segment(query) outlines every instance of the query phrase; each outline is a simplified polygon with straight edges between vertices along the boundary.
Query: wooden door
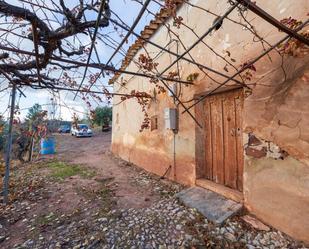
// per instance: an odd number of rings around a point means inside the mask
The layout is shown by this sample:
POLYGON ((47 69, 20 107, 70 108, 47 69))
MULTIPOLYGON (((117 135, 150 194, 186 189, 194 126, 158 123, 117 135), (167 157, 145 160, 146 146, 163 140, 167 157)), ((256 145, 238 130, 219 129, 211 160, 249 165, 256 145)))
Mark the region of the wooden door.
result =
POLYGON ((243 94, 242 89, 238 89, 209 96, 205 101, 204 105, 205 117, 205 158, 205 175, 207 179, 237 190, 242 191, 243 180, 243 160, 242 137, 242 121, 243 99, 243 94))

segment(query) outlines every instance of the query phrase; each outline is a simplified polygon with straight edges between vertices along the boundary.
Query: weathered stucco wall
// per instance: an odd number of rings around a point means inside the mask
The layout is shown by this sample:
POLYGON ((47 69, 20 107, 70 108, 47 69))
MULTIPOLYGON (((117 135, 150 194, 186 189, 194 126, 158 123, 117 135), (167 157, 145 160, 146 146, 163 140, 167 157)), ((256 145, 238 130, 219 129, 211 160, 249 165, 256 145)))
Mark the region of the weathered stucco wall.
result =
POLYGON ((288 157, 283 160, 277 160, 270 158, 266 158, 256 159, 252 158, 247 160, 244 176, 246 181, 244 192, 248 209, 266 223, 274 226, 278 229, 283 231, 300 240, 308 241, 309 221, 308 217, 309 207, 309 166, 302 163, 291 157, 288 157))
MULTIPOLYGON (((309 130, 309 102, 309 61, 308 56, 300 59, 289 57, 284 66, 287 76, 286 81, 282 77, 279 70, 268 74, 264 80, 268 86, 264 88, 260 86, 255 87, 252 93, 245 102, 244 121, 244 131, 259 138, 252 144, 244 141, 245 150, 244 189, 245 202, 248 209, 266 222, 300 240, 309 241, 309 146, 308 134, 309 130)), ((263 68, 263 60, 258 65, 263 68)))
MULTIPOLYGON (((255 64, 257 71, 250 82, 252 93, 245 99, 243 116, 244 150, 245 157, 244 174, 244 194, 246 207, 267 223, 301 240, 309 242, 309 230, 308 226, 309 214, 308 192, 309 174, 309 55, 299 58, 288 56, 282 57, 275 51, 255 64), (249 143, 248 134, 254 135, 261 144, 249 143)), ((196 176, 195 165, 195 122, 186 114, 180 114, 179 123, 179 131, 175 136, 175 163, 174 159, 174 133, 164 128, 163 110, 167 107, 175 107, 173 99, 166 93, 157 95, 151 102, 148 110, 149 116, 158 115, 158 130, 139 132, 143 117, 140 105, 133 99, 122 102, 118 97, 114 98, 112 149, 115 154, 159 175, 163 175, 171 164, 171 170, 166 174, 169 178, 188 185, 194 185, 196 176)), ((234 59, 237 67, 260 54, 263 48, 260 42, 252 42, 253 34, 238 25, 225 19, 222 27, 205 39, 206 44, 229 60, 234 59)), ((309 1, 305 0, 294 1, 290 0, 280 1, 258 0, 257 3, 279 20, 291 16, 300 20, 306 20, 309 9, 309 1)), ((180 96, 181 101, 188 101, 195 95, 212 89, 217 85, 193 65, 182 61, 179 66, 181 79, 185 79, 192 72, 199 72, 199 76, 194 86, 182 86, 180 96)), ((215 19, 212 15, 206 14, 195 8, 185 4, 180 10, 178 14, 184 18, 184 22, 200 35, 205 32, 215 19)), ((223 68, 227 64, 202 43, 192 50, 191 55, 198 61, 221 72, 231 75, 234 69, 228 66, 228 73, 223 68)), ((122 75, 114 87, 115 92, 129 93, 133 90, 146 91, 154 96, 154 87, 147 79, 122 75)), ((272 44, 285 35, 250 12, 246 15, 259 34, 272 44)), ((211 1, 196 0, 191 2, 217 13, 223 14, 228 6, 226 1, 211 0, 211 1)), ((170 22, 172 29, 179 34, 183 44, 188 47, 197 39, 192 32, 184 27, 177 29, 170 22)), ((164 26, 152 37, 152 41, 165 47, 170 41, 170 36, 164 26)), ((166 53, 161 53, 157 59, 159 71, 165 68, 174 58, 166 53)), ((183 47, 173 42, 167 47, 173 51, 183 52, 183 47)), ((148 44, 145 48, 149 54, 156 55, 160 50, 148 44)), ((132 61, 127 70, 132 71, 140 70, 132 61)), ((230 16, 233 20, 241 21, 237 12, 233 12, 230 16)), ((222 83, 224 78, 211 74, 212 78, 222 83)), ((138 54, 145 53, 142 49, 138 54)), ((184 110, 180 106, 178 111, 184 110)))
POLYGON ((195 181, 195 158, 193 157, 195 149, 194 142, 194 138, 190 137, 192 128, 194 130, 194 124, 180 121, 179 128, 182 132, 174 136, 173 132, 164 128, 164 120, 163 116, 164 108, 168 106, 173 107, 172 100, 169 104, 169 97, 165 96, 158 96, 159 99, 152 102, 148 111, 150 116, 154 115, 158 116, 158 130, 139 132, 143 117, 140 112, 140 106, 133 101, 128 101, 121 104, 129 110, 133 110, 126 113, 114 111, 112 151, 116 154, 129 161, 159 175, 163 175, 171 165, 172 166, 166 176, 169 178, 182 183, 190 185, 194 185, 195 181), (174 138, 175 140, 175 149, 176 157, 174 163, 174 138), (133 120, 137 117, 138 121, 133 120))

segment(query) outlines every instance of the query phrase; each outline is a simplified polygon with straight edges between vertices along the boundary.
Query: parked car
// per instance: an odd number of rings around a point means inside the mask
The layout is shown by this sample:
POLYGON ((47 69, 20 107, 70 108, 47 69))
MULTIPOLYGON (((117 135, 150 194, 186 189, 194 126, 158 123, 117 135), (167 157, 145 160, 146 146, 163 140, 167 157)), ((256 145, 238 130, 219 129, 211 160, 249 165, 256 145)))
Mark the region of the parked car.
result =
POLYGON ((93 134, 92 130, 89 128, 87 124, 79 124, 75 127, 72 127, 71 131, 71 135, 73 136, 80 137, 91 137, 93 134))
POLYGON ((69 125, 62 125, 58 128, 58 132, 61 133, 70 133, 71 128, 70 127, 69 125))

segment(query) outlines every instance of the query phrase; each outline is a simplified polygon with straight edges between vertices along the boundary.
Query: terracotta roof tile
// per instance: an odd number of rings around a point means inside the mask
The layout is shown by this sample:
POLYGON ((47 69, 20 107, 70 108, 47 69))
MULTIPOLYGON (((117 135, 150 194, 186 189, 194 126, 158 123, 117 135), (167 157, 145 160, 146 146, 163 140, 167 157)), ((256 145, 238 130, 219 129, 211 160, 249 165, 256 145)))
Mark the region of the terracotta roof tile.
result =
MULTIPOLYGON (((120 70, 125 70, 139 50, 140 49, 141 49, 144 43, 146 43, 147 42, 142 39, 148 40, 153 36, 156 31, 160 28, 163 23, 167 21, 170 16, 169 10, 164 7, 160 9, 160 10, 155 16, 153 20, 150 21, 149 25, 145 26, 143 31, 141 31, 140 36, 144 39, 138 38, 136 40, 129 48, 124 59, 123 60, 121 65, 120 70)), ((110 79, 108 83, 112 84, 118 79, 121 74, 119 73, 115 73, 113 77, 110 79)), ((176 0, 177 7, 179 8, 184 2, 184 0, 176 0)))

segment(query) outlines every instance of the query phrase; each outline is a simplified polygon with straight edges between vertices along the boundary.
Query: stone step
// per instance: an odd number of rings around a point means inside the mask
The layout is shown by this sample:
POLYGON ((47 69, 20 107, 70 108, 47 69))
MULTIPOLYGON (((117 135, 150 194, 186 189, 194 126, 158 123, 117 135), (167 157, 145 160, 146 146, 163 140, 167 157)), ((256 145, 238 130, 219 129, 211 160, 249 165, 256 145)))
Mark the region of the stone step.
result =
POLYGON ((177 194, 178 199, 185 205, 191 208, 195 208, 196 209, 209 220, 217 224, 221 224, 227 219, 239 212, 243 208, 242 204, 226 198, 225 197, 214 192, 200 187, 191 187, 182 191, 177 194))

